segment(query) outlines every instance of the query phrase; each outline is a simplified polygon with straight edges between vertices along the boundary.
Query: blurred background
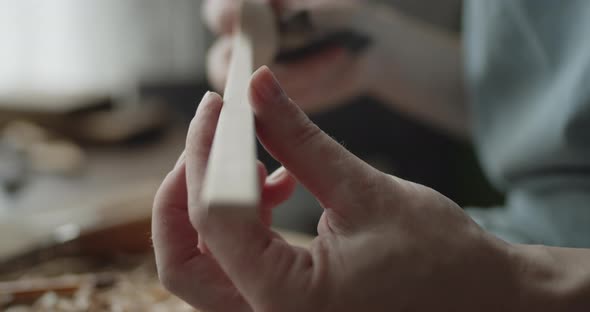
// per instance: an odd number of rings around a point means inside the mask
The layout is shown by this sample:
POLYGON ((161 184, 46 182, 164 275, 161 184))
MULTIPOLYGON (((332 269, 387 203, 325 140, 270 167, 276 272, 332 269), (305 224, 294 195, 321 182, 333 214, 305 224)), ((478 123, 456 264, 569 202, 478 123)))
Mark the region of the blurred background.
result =
MULTIPOLYGON (((7 280, 24 278, 33 272, 39 275, 86 272, 105 263, 94 260, 149 250, 149 217, 153 195, 163 177, 172 167, 183 148, 187 126, 203 93, 210 88, 205 76, 205 57, 213 37, 202 24, 200 0, 157 1, 153 0, 0 0, 0 261, 0 276, 7 280), (92 265, 68 262, 75 256, 90 257, 92 265), (32 270, 50 261, 55 267, 32 270)), ((501 196, 492 190, 482 176, 469 143, 449 138, 440 132, 399 115, 369 97, 360 97, 334 111, 311 116, 318 125, 356 154, 381 170, 434 188, 462 205, 486 206, 501 202, 501 196)), ((321 211, 314 199, 300 187, 293 198, 275 211, 274 222, 278 228, 313 234, 321 211)), ((461 1, 392 0, 388 2, 405 12, 440 27, 459 32, 461 16, 461 1)), ((272 172, 278 165, 261 148, 258 154, 272 172)), ((39 295, 30 300, 39 306, 39 299, 45 292, 41 290, 39 295)))

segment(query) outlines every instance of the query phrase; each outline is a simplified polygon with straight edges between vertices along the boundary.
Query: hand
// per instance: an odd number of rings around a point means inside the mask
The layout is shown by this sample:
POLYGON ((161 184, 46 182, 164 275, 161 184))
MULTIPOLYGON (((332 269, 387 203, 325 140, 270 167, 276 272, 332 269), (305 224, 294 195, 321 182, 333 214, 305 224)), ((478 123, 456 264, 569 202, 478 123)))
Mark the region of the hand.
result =
MULTIPOLYGON (((300 61, 286 64, 270 64, 274 72, 292 98, 308 113, 322 112, 343 103, 348 99, 368 92, 373 84, 374 67, 370 64, 375 62, 375 53, 370 49, 363 54, 354 56, 342 47, 332 47, 300 61)), ((236 18, 236 12, 239 1, 231 0, 205 0, 204 8, 205 19, 210 28, 221 36, 210 49, 207 62, 207 69, 209 80, 215 89, 220 91, 224 88, 231 52, 231 35, 236 18)), ((289 8, 339 7, 352 5, 364 7, 361 0, 279 0, 258 0, 268 1, 278 10, 289 8)), ((372 19, 367 17, 359 18, 363 25, 372 19)))
POLYGON ((222 103, 220 96, 210 94, 204 98, 189 128, 185 156, 166 178, 155 199, 153 221, 153 239, 159 276, 169 290, 197 308, 207 311, 508 311, 515 307, 516 294, 512 277, 511 246, 485 233, 454 203, 434 190, 379 172, 350 153, 315 126, 285 93, 267 68, 262 68, 253 75, 250 92, 259 138, 269 152, 286 167, 272 179, 267 178, 262 166, 260 172, 262 189, 261 220, 255 222, 209 212, 200 199, 200 189, 209 151, 222 103), (295 178, 314 194, 325 209, 318 226, 319 235, 308 249, 293 247, 270 229, 267 215, 271 207, 290 196, 295 178))

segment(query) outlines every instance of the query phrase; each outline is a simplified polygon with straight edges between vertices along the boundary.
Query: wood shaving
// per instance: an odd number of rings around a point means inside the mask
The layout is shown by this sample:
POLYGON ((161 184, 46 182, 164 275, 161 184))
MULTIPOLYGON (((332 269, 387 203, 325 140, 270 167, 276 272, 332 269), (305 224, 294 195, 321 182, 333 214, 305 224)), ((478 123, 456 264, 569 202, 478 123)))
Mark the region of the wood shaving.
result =
POLYGON ((0 307, 0 311, 13 312, 32 312, 59 311, 70 312, 86 311, 90 312, 109 311, 125 312, 144 311, 196 311, 190 306, 168 292, 162 287, 158 280, 153 255, 137 257, 124 257, 102 262, 95 259, 72 258, 62 259, 55 259, 30 268, 20 269, 5 276, 0 276, 0 281, 33 281, 40 278, 57 277, 110 276, 114 278, 109 281, 100 281, 100 279, 79 279, 86 281, 80 283, 79 288, 71 295, 64 295, 49 291, 34 301, 26 304, 11 304, 0 307))

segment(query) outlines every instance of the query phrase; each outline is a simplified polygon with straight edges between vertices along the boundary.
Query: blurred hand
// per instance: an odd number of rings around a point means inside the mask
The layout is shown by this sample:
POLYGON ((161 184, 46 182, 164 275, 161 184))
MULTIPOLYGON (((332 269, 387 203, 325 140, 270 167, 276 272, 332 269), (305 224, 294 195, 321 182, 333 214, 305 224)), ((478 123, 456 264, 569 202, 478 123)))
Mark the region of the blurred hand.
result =
MULTIPOLYGON (((286 64, 269 64, 280 82, 290 95, 306 112, 311 113, 328 110, 340 104, 353 97, 367 92, 372 83, 372 71, 374 67, 369 65, 375 57, 371 51, 367 51, 361 55, 352 55, 343 47, 331 47, 300 61, 286 64)), ((231 53, 231 37, 234 24, 235 26, 239 1, 233 0, 205 0, 203 11, 205 15, 205 19, 210 29, 220 36, 209 52, 207 63, 207 70, 209 79, 214 88, 219 91, 223 90, 225 84, 231 53)), ((322 7, 362 6, 363 0, 256 0, 269 2, 278 11, 289 9, 312 9, 322 7)), ((362 18, 364 24, 371 18, 362 18)))
POLYGON ((350 153, 315 126, 281 88, 269 70, 263 67, 253 75, 250 92, 256 119, 258 137, 270 153, 286 167, 268 179, 262 166, 260 172, 262 190, 261 221, 250 221, 208 210, 200 201, 200 190, 211 144, 222 103, 221 97, 212 93, 204 98, 189 129, 185 154, 163 183, 155 199, 153 221, 153 240, 160 279, 169 290, 197 308, 208 311, 507 311, 517 293, 512 286, 508 253, 511 246, 486 234, 454 203, 434 190, 379 172, 350 153), (295 178, 314 194, 324 209, 318 228, 319 235, 308 249, 293 247, 269 228, 268 212, 270 208, 289 197, 295 178))

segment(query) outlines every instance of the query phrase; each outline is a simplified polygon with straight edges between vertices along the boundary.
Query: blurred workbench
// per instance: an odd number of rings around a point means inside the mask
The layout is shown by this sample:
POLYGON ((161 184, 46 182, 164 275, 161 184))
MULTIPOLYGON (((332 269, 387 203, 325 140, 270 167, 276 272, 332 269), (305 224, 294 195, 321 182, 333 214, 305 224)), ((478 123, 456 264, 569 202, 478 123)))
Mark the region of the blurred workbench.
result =
POLYGON ((20 213, 32 213, 41 210, 58 210, 67 207, 84 207, 97 203, 140 185, 151 185, 155 187, 172 167, 184 147, 186 129, 184 125, 165 130, 155 137, 123 145, 107 146, 95 146, 85 147, 86 157, 85 165, 79 174, 68 176, 37 175, 26 182, 26 186, 16 194, 0 193, 0 207, 3 212, 20 213))
MULTIPOLYGON (((15 214, 23 217, 43 215, 37 222, 46 222, 50 226, 69 215, 74 223, 88 212, 104 209, 109 216, 104 220, 112 220, 124 215, 140 218, 138 222, 109 228, 86 237, 74 244, 77 249, 50 248, 33 260, 24 258, 4 267, 0 266, 0 310, 13 312, 32 311, 194 311, 191 307, 163 289, 158 280, 151 246, 149 229, 151 205, 154 193, 163 178, 172 168, 185 145, 186 123, 180 122, 156 134, 152 134, 125 144, 89 146, 83 147, 86 155, 83 170, 77 174, 68 176, 37 175, 29 179, 21 190, 14 194, 0 193, 1 217, 15 214), (54 214, 58 221, 52 220, 54 214), (132 210, 131 215, 125 210, 132 210)), ((0 230, 3 235, 24 238, 33 228, 23 228, 17 224, 13 235, 6 227, 0 230)), ((284 233, 285 237, 296 244, 305 245, 311 240, 307 237, 294 234, 284 233)))

